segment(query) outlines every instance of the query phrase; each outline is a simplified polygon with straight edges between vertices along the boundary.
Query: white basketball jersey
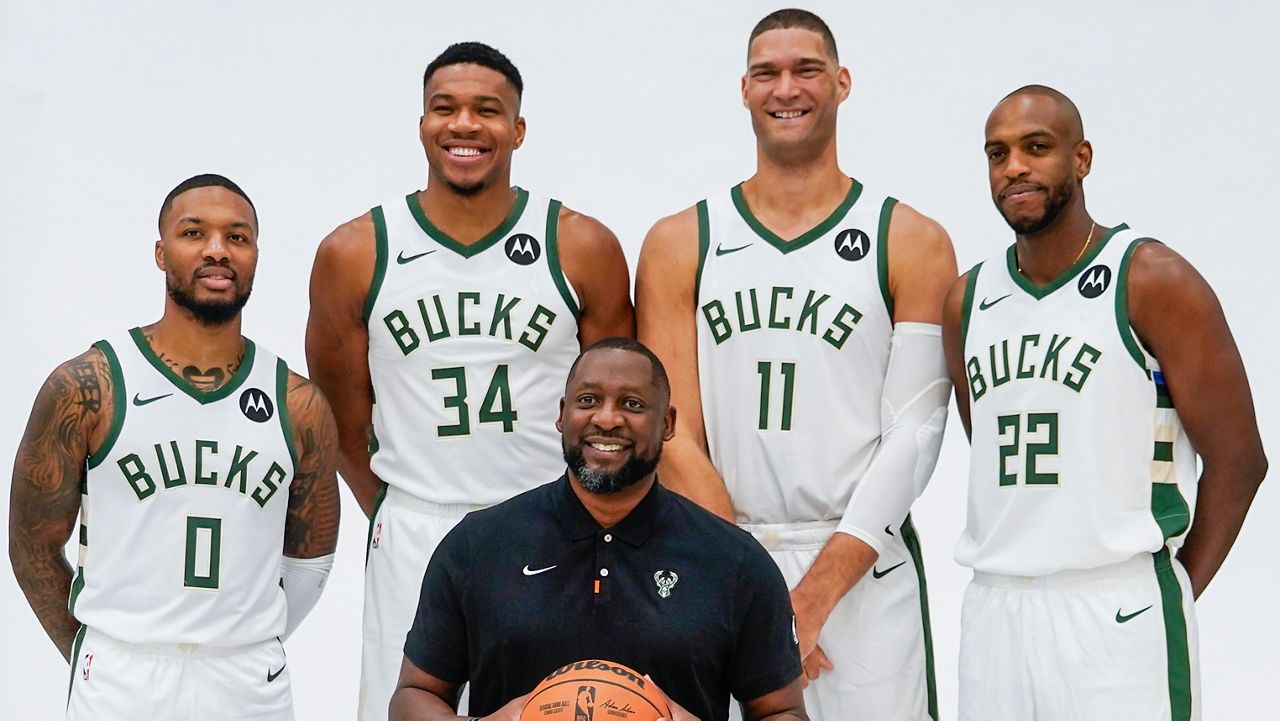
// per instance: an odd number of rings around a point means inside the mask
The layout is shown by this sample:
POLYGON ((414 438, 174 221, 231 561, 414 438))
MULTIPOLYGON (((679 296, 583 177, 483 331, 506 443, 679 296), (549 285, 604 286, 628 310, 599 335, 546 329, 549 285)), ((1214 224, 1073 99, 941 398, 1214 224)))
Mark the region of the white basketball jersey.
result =
POLYGON ((79 571, 73 583, 69 608, 80 622, 111 637, 134 643, 186 643, 233 646, 264 641, 285 632, 286 602, 280 583, 286 512, 296 458, 286 400, 287 370, 285 363, 247 338, 241 367, 225 386, 211 393, 199 393, 157 358, 139 328, 97 345, 109 361, 114 389, 111 429, 101 448, 89 460, 81 511, 79 571))
POLYGON ((1157 552, 1168 542, 1176 548, 1189 527, 1196 488, 1195 454, 1183 430, 1154 358, 1142 347, 1129 324, 1126 291, 1128 264, 1134 250, 1147 240, 1121 224, 1053 282, 1041 288, 1030 283, 1017 268, 1014 249, 971 270, 963 302, 962 338, 971 414, 971 457, 967 524, 954 555, 961 564, 992 573, 1035 577, 1071 569, 1089 569, 1124 561, 1141 552, 1157 552))
POLYGON ((568 369, 578 354, 578 302, 560 268, 557 232, 560 203, 517 190, 517 199, 506 219, 490 234, 469 246, 459 243, 431 224, 413 193, 372 210, 377 240, 377 268, 366 306, 370 367, 375 397, 373 471, 389 484, 432 503, 491 505, 554 478, 564 472, 560 436, 555 425, 568 369))
POLYGON ((855 180, 846 199, 824 222, 788 243, 767 229, 751 213, 737 185, 729 193, 698 203, 700 258, 696 291, 699 382, 710 457, 728 487, 740 523, 767 523, 832 520, 842 517, 855 486, 868 466, 880 439, 881 394, 889 355, 892 321, 885 248, 894 199, 868 192, 855 180))

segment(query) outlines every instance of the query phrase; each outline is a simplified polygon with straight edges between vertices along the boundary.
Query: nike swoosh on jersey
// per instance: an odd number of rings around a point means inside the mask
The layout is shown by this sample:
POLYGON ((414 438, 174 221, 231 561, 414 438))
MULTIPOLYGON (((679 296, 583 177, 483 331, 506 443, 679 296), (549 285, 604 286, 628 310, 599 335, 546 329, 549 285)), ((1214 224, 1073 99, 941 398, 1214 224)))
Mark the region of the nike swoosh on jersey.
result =
POLYGON ((135 394, 133 401, 133 405, 138 406, 143 406, 155 402, 173 395, 172 393, 169 393, 145 399, 141 398, 139 394, 135 394))
POLYGON ((267 679, 267 683, 273 682, 283 671, 287 665, 287 663, 274 673, 272 673, 268 668, 267 679))
POLYGON ((537 575, 553 569, 558 565, 554 565, 538 569, 532 569, 526 564, 522 570, 524 575, 529 576, 537 575))
POLYGON ((1123 614, 1122 609, 1118 609, 1114 620, 1118 623, 1125 623, 1152 608, 1152 604, 1142 609, 1131 614, 1123 614))
POLYGON ((430 254, 431 254, 437 251, 434 249, 410 256, 405 256, 402 250, 399 252, 396 259, 397 263, 403 265, 430 254))
POLYGON ((880 571, 873 566, 873 576, 875 579, 879 579, 887 575, 898 568, 904 565, 907 562, 903 561, 882 571, 880 571))
POLYGON ((990 308, 1005 299, 1011 296, 1013 294, 1007 294, 992 301, 988 302, 986 298, 979 304, 979 310, 985 310, 990 308))
POLYGON ((716 257, 732 253, 751 247, 752 243, 741 246, 732 248, 723 248, 722 244, 718 244, 715 253, 716 257))

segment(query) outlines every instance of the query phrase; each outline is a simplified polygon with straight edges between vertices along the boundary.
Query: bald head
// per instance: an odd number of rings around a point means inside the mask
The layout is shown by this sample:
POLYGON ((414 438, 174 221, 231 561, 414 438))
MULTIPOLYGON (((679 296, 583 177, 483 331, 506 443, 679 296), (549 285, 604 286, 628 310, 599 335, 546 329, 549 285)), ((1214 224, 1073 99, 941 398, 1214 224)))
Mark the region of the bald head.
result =
POLYGON ((1052 104, 1051 114, 1058 122, 1064 141, 1078 143, 1084 139, 1082 120, 1078 108, 1070 98, 1054 88, 1037 84, 1030 84, 1014 90, 1003 98, 992 111, 991 118, 1005 106, 1028 106, 1030 98, 1039 98, 1048 99, 1052 104))

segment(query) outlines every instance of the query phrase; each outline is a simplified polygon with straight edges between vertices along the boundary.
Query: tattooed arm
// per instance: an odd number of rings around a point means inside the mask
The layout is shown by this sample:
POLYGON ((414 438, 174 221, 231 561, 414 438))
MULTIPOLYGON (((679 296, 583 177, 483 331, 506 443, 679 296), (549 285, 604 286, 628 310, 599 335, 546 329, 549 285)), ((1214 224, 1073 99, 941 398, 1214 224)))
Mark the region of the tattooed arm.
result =
POLYGON ((284 555, 295 558, 313 558, 333 554, 336 548, 340 504, 336 475, 338 451, 336 425, 328 403, 315 385, 303 377, 290 373, 287 401, 294 432, 295 446, 298 451, 298 465, 291 483, 284 542, 284 555))
POLYGON ((67 609, 73 573, 63 549, 74 527, 80 507, 86 460, 91 449, 99 446, 108 429, 113 397, 109 368, 103 353, 93 349, 55 368, 38 393, 16 457, 12 479, 9 526, 9 555, 18 583, 45 630, 65 658, 69 658, 74 636, 80 626, 67 609))

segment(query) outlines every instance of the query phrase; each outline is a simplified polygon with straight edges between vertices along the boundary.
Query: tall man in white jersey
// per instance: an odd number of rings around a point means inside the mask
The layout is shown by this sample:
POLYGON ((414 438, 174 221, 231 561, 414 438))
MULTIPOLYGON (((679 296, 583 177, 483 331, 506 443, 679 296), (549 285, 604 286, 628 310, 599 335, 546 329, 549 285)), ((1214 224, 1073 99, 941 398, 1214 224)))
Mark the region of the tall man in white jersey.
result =
POLYGON ((429 167, 427 189, 400 196, 339 227, 321 243, 313 269, 307 343, 309 366, 335 408, 341 444, 340 471, 371 522, 366 574, 360 715, 367 721, 386 719, 424 571, 437 543, 467 511, 503 501, 560 472, 560 446, 555 424, 560 382, 580 349, 600 338, 635 334, 627 267, 617 238, 599 222, 510 183, 512 153, 525 138, 525 120, 520 115, 522 80, 516 67, 499 51, 477 42, 451 46, 426 67, 419 132, 429 167))
POLYGON ((975 570, 964 599, 960 668, 960 719, 970 721, 1186 721, 1200 717, 1194 600, 1205 589, 1232 545, 1267 466, 1241 359, 1213 290, 1188 262, 1164 245, 1122 224, 1107 227, 1095 221, 1086 210, 1082 183, 1091 168, 1092 152, 1075 105, 1058 91, 1033 84, 1002 99, 987 119, 985 143, 993 201, 1016 234, 1016 244, 961 276, 947 297, 943 320, 947 361, 972 449, 967 524, 956 551, 957 561, 975 570), (1197 484, 1196 453, 1204 465, 1197 484))
POLYGON ((20 586, 51 639, 72 665, 67 718, 101 721, 149 719, 199 720, 293 719, 289 677, 282 643, 315 603, 331 567, 338 533, 337 436, 332 414, 317 388, 241 333, 241 310, 251 291, 258 252, 256 211, 242 190, 223 176, 201 174, 179 184, 162 203, 154 261, 165 274, 167 294, 162 318, 154 324, 119 333, 56 368, 38 394, 14 467, 10 516, 10 554, 20 586), (79 516, 79 566, 74 575, 62 552, 79 516))
POLYGON ((791 587, 806 678, 805 707, 815 720, 937 718, 923 570, 908 510, 932 472, 943 430, 949 393, 940 339, 941 302, 957 271, 949 238, 937 222, 843 174, 836 161, 836 114, 850 87, 850 73, 839 65, 834 38, 823 21, 805 10, 782 10, 765 17, 751 33, 742 92, 757 138, 757 172, 751 179, 656 224, 645 241, 637 277, 639 335, 669 367, 680 427, 663 460, 676 489, 749 530, 769 549, 791 587))

